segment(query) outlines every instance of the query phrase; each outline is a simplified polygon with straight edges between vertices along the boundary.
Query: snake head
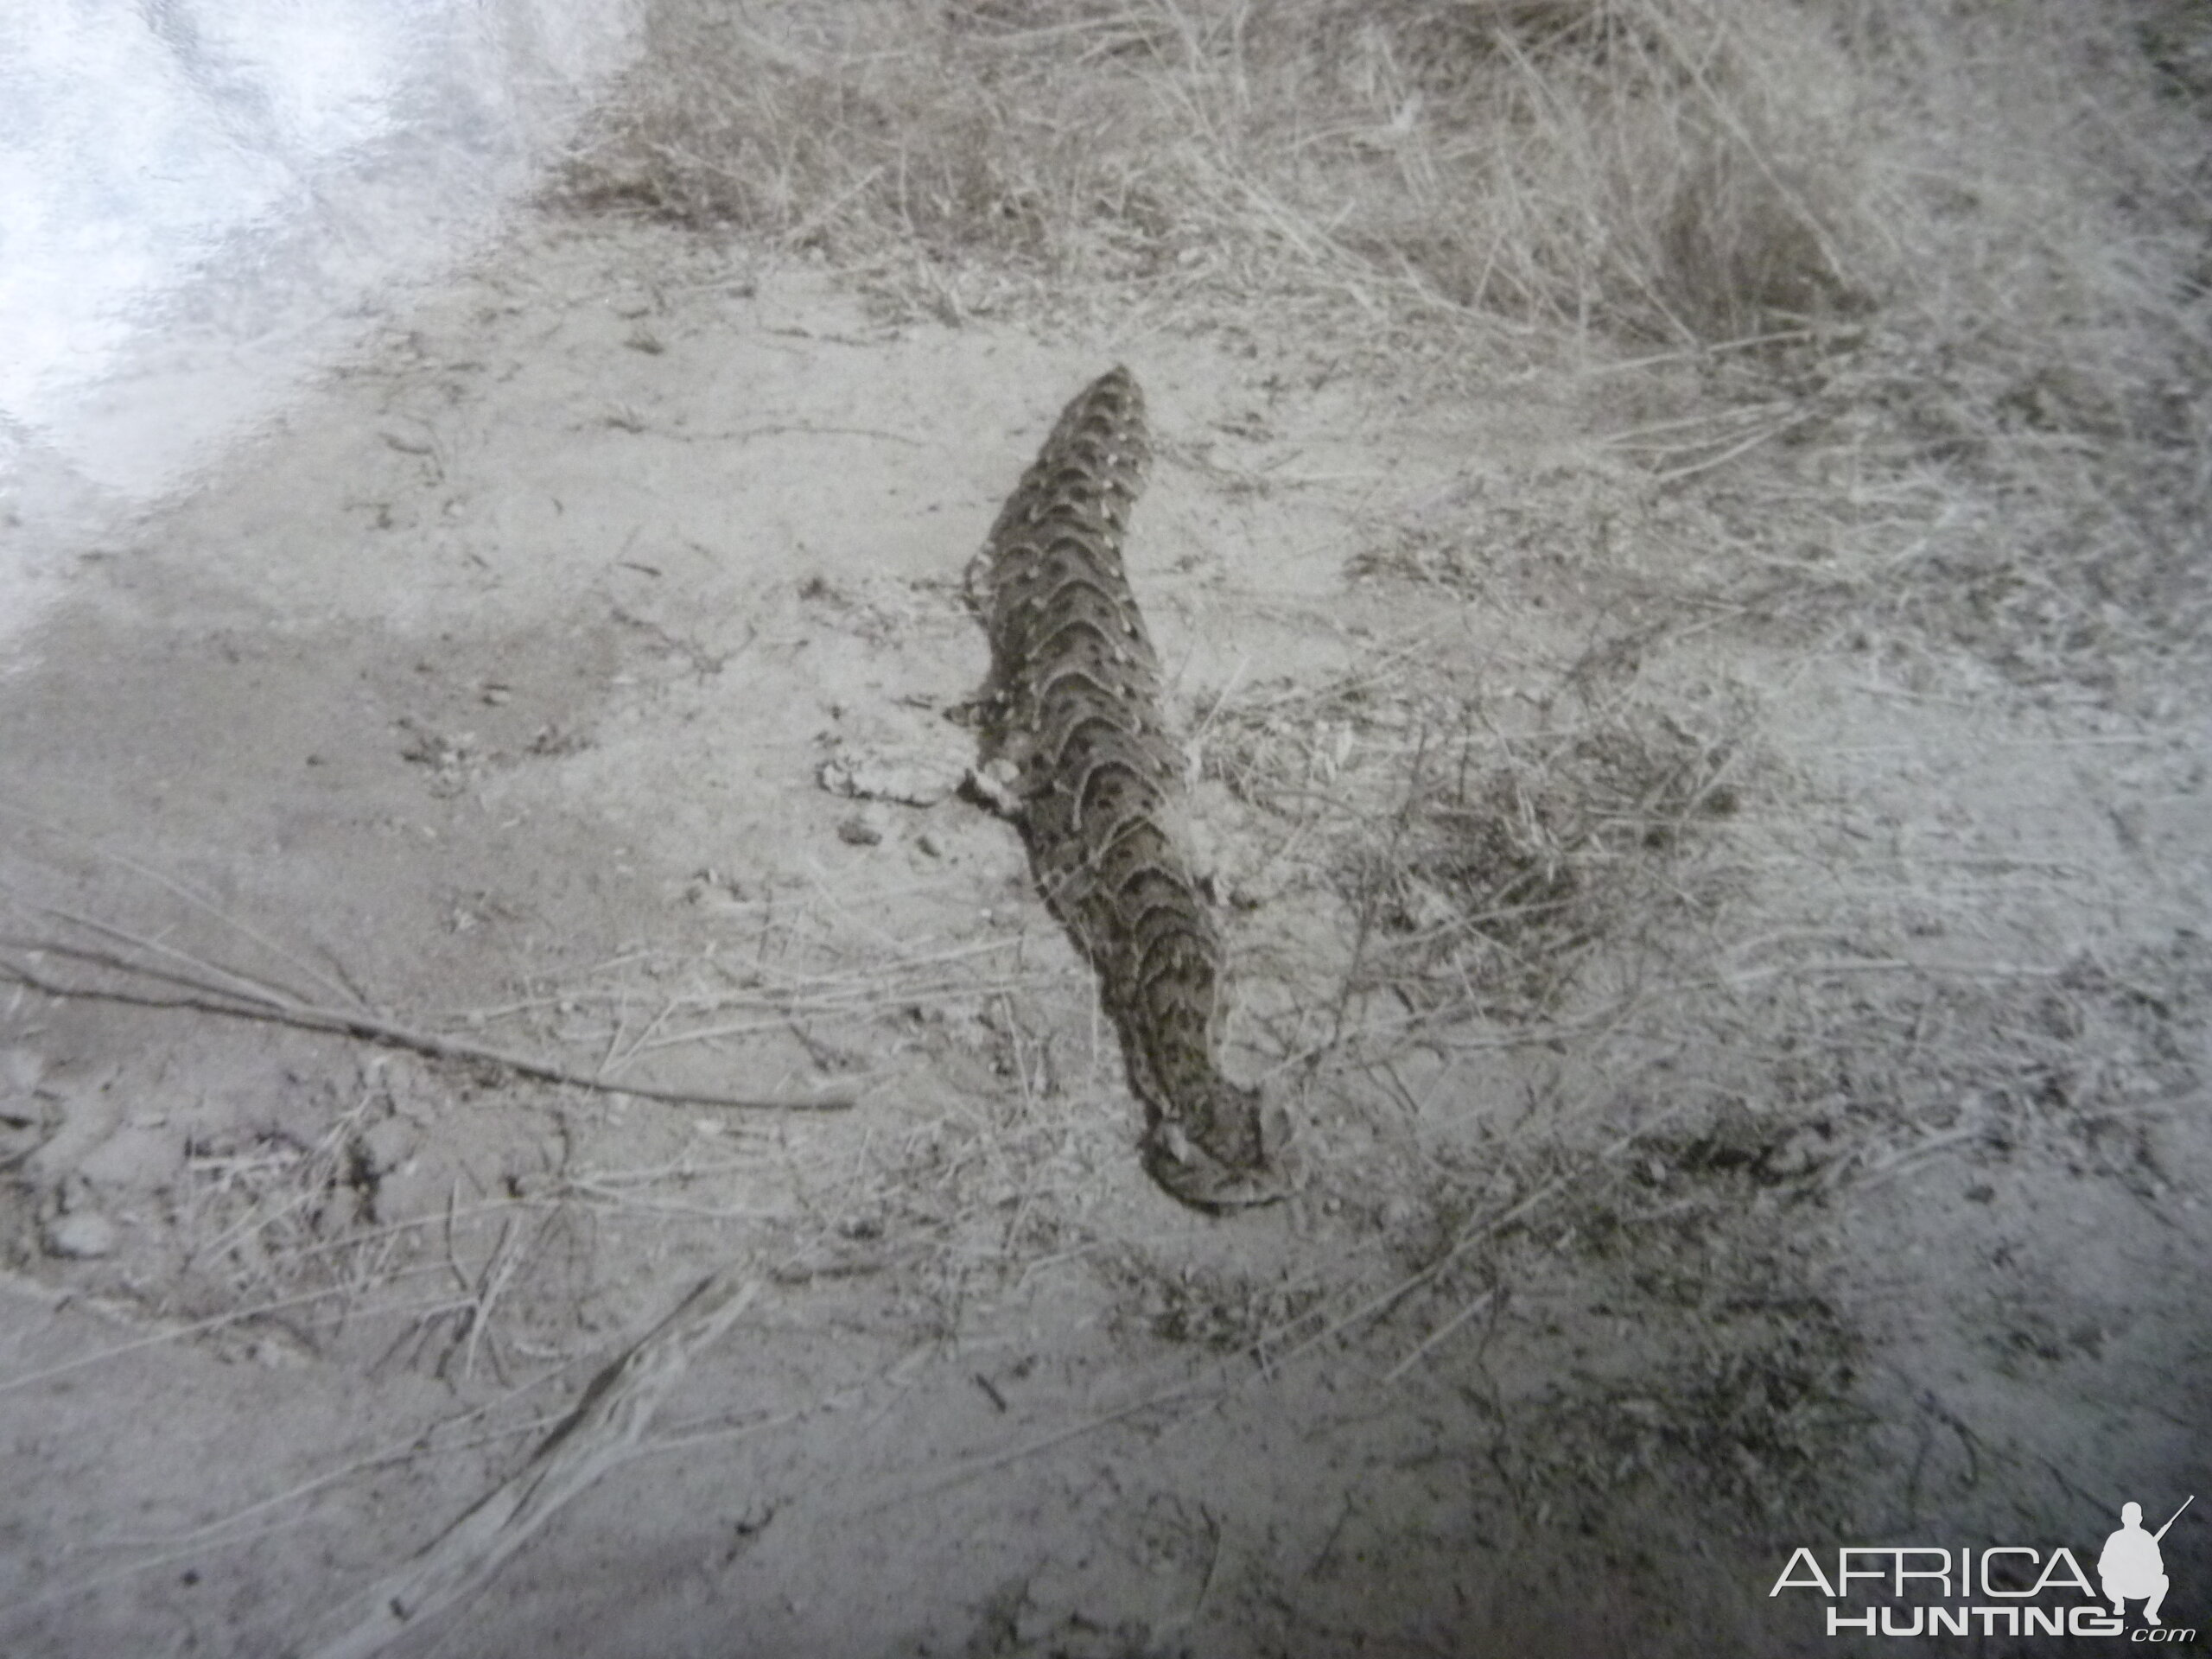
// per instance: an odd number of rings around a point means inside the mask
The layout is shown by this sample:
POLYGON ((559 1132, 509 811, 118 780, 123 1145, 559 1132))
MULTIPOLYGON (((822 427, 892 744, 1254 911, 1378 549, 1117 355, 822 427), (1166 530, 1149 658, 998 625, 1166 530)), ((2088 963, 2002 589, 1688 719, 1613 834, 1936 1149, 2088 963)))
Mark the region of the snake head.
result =
POLYGON ((1291 1119, 1280 1105, 1265 1100, 1260 1091, 1218 1080, 1211 1147, 1195 1138, 1173 1119, 1162 1116, 1147 1133, 1143 1153, 1147 1170, 1164 1190, 1187 1205, 1214 1211, 1241 1209, 1281 1201, 1302 1188, 1307 1173, 1293 1141, 1291 1119))

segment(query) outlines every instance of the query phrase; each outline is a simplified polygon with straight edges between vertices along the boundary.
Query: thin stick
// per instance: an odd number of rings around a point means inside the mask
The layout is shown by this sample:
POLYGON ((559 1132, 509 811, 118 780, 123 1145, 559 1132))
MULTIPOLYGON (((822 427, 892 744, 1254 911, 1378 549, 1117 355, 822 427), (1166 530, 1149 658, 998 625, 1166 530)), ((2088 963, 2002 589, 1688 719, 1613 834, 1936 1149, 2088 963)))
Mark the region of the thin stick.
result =
MULTIPOLYGON (((52 917, 125 945, 184 964, 192 972, 188 975, 155 974, 194 988, 239 997, 243 1001, 278 1004, 293 999, 288 989, 268 980, 235 970, 155 938, 54 906, 37 906, 52 917), (232 985, 214 984, 213 980, 230 980, 232 985)), ((118 957, 105 957, 107 965, 143 973, 152 972, 118 957)), ((101 953, 84 953, 102 960, 101 953)))
POLYGON ((432 1616, 477 1592, 534 1533, 606 1474, 638 1453, 655 1412, 696 1355, 722 1336, 759 1293, 760 1282, 727 1268, 704 1282, 656 1330, 592 1381, 577 1408, 547 1440, 521 1471, 492 1492, 409 1562, 378 1580, 335 1610, 320 1637, 299 1650, 309 1659, 372 1659, 432 1616))
POLYGON ((1435 1330, 1382 1378, 1384 1387, 1393 1384, 1421 1362, 1427 1354, 1493 1303, 1497 1294, 1494 1288, 1484 1292, 1466 1303, 1459 1313, 1435 1330))
POLYGON ((913 1488, 880 1500, 880 1508, 941 1496, 975 1478, 1163 1406, 1177 1403, 1195 1395, 1226 1393, 1224 1385, 1204 1380, 1179 1383, 1116 1408, 1104 1411, 1008 1448, 971 1458, 944 1474, 913 1488))
POLYGON ((1662 486, 1675 483, 1719 467, 1780 435, 1803 424, 1815 416, 1808 413, 1794 418, 1783 420, 1758 431, 1707 459, 1652 474, 1654 483, 1662 486))
MULTIPOLYGON (((245 995, 210 982, 200 986, 207 995, 159 999, 113 989, 62 984, 14 961, 0 961, 0 972, 34 989, 57 998, 104 1001, 143 1007, 185 1009, 334 1033, 411 1051, 431 1058, 490 1064, 520 1075, 566 1086, 697 1107, 753 1110, 830 1111, 855 1106, 864 1085, 855 1083, 836 1084, 804 1095, 733 1095, 612 1081, 550 1062, 460 1039, 417 1030, 365 1012, 330 1008, 273 997, 247 1001, 245 995), (209 996, 238 996, 239 1002, 211 1001, 209 996)), ((121 958, 108 958, 105 964, 122 971, 145 972, 121 958)), ((8 940, 21 949, 59 950, 67 947, 8 940)))
POLYGON ((1405 800, 1392 818, 1390 834, 1378 875, 1363 884, 1360 911, 1351 957, 1334 1011, 1331 1033, 1321 1052, 1336 1049, 1342 1037, 1350 1005, 1380 901, 1377 888, 1395 868, 1398 850, 1406 826, 1419 800, 1428 735, 1427 721, 1421 727, 1405 800))
MULTIPOLYGON (((351 1461, 207 1522, 163 1536, 110 1539, 110 1543, 152 1546, 169 1552, 181 1548, 220 1548, 233 1540, 226 1537, 257 1514, 297 1502, 371 1470, 408 1460, 432 1449, 442 1455, 550 1428, 566 1418, 565 1412, 517 1424, 472 1440, 431 1446, 434 1437, 457 1426, 486 1416, 572 1369, 576 1362, 574 1358, 556 1362, 531 1380, 427 1428, 416 1428, 351 1461)), ((165 1554, 154 1563, 132 1563, 132 1571, 169 1560, 165 1554)), ((36 1603, 18 1603, 6 1611, 14 1611, 36 1603)), ((90 1586, 80 1585, 60 1592, 65 1595, 90 1586)))
POLYGON ((172 877, 121 854, 98 846, 86 837, 15 805, 4 804, 0 810, 60 840, 65 841, 160 886, 334 991, 359 1001, 360 995, 353 987, 340 981, 172 877))
MULTIPOLYGON (((263 1317, 347 1293, 348 1286, 334 1284, 322 1288, 202 1319, 30 1371, 0 1379, 0 1395, 95 1365, 103 1364, 127 1354, 263 1317)), ((438 1270, 435 1265, 404 1268, 393 1274, 388 1283, 416 1273, 438 1270)))

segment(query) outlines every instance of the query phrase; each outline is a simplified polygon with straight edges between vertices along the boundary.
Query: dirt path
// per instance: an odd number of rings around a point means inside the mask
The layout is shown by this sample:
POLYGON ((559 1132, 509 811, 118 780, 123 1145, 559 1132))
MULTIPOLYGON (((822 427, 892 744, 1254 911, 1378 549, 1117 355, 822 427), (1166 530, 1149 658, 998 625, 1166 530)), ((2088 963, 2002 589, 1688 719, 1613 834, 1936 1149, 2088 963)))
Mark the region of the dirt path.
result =
POLYGON ((80 559, 73 597, 0 686, 6 961, 47 981, 157 996, 230 973, 628 1083, 728 1094, 856 1085, 851 1111, 782 1114, 658 1103, 246 1020, 0 988, 4 1151, 0 1644, 18 1654, 282 1653, 521 1465, 600 1366, 721 1267, 752 1262, 766 1289, 662 1411, 657 1446, 580 1498, 473 1602, 404 1638, 418 1655, 1832 1652, 1816 1601, 1766 1593, 1799 1543, 2012 1541, 2092 1552, 2126 1498, 2163 1513, 2212 1483, 2205 1348, 2208 803, 2196 697, 2038 696, 1897 639, 1801 644, 1676 626, 1641 636, 1619 577, 1684 545, 1590 443, 1593 391, 1501 385, 1489 405, 1423 401, 1271 340, 881 325, 821 276, 607 224, 534 226, 379 340, 207 486, 80 559), (1205 766, 1197 797, 1249 978, 1236 1052, 1294 1098, 1319 1173, 1295 1205, 1222 1222, 1185 1212, 1145 1181, 1113 1050, 1006 825, 955 795, 969 739, 941 716, 981 679, 984 641, 957 601, 958 572, 1065 396, 1114 359, 1146 385, 1163 452, 1131 565, 1205 766), (1507 741, 1576 709, 1529 781, 1642 779, 1653 830, 1586 867, 1573 979, 1530 954, 1471 1023, 1422 1027, 1377 965, 1440 930, 1420 907, 1450 887, 1401 798, 1476 725, 1507 741), (1307 796, 1360 809, 1419 880, 1332 887, 1307 796), (1498 504, 1484 575, 1404 527, 1471 495, 1498 504), (830 761, 941 798, 918 807, 823 788, 830 761), (1664 813, 1659 754, 1701 770, 1664 813))

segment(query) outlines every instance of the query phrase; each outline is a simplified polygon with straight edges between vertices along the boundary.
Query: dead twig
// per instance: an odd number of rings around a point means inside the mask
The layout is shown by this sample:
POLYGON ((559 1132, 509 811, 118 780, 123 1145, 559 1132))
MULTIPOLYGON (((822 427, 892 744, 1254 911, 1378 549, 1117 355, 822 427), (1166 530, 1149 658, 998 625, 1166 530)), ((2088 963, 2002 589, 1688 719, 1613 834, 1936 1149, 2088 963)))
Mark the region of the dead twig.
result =
POLYGON ((639 1452, 654 1414, 696 1355, 724 1335, 758 1294, 760 1283, 731 1268, 708 1279, 664 1321, 620 1359, 594 1377, 575 1410, 547 1440, 521 1471, 487 1496, 412 1560, 367 1586, 334 1611, 321 1636, 298 1650, 308 1659, 372 1659, 435 1614, 474 1595, 547 1521, 608 1472, 639 1452))
MULTIPOLYGON (((617 1081, 467 1039, 413 1028, 368 1011, 322 1007, 259 988, 244 989, 217 982, 219 969, 200 979, 173 972, 159 976, 194 989, 176 997, 153 996, 112 988, 64 983, 16 960, 0 959, 0 973, 48 996, 200 1012, 328 1033, 411 1051, 430 1058, 485 1064, 560 1085, 703 1108, 812 1111, 847 1110, 856 1103, 863 1086, 857 1083, 834 1084, 804 1094, 734 1095, 617 1081)), ((0 944, 35 953, 70 956, 120 972, 149 976, 147 969, 118 956, 48 942, 8 938, 0 944)))
MULTIPOLYGON (((29 1372, 0 1379, 0 1395, 11 1392, 86 1369, 105 1364, 130 1353, 262 1319, 349 1293, 351 1286, 339 1283, 165 1328, 150 1334, 29 1372)), ((388 1282, 418 1273, 442 1270, 443 1263, 403 1269, 392 1274, 388 1282)))

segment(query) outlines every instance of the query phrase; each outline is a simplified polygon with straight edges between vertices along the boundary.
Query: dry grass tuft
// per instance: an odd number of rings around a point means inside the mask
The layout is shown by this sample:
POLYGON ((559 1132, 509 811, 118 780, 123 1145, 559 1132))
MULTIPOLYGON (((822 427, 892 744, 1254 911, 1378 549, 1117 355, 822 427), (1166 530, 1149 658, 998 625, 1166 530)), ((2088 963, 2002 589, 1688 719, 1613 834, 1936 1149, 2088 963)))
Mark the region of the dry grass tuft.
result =
POLYGON ((1334 894, 1343 910, 1348 949, 1328 1026, 1332 1044, 1346 1035, 1348 1010, 1381 997, 1395 1011, 1387 1023, 1403 1033, 1470 1020, 1526 1021, 1553 1014, 1583 969, 1601 953, 1624 951, 1662 926, 1694 921, 1719 902, 1722 890, 1694 871, 1704 830, 1738 810, 1750 711, 1729 697, 1679 709, 1569 675, 1540 709, 1510 709, 1472 695, 1394 696, 1362 677, 1294 694, 1260 685, 1210 717, 1207 767, 1238 797, 1281 825, 1271 880, 1334 894))
POLYGON ((1158 233, 1146 163, 1125 144, 1098 140, 1115 114, 1084 73, 1090 54, 1118 50, 1111 23, 1044 32, 1065 39, 1065 49, 1028 56, 957 11, 935 19, 911 9, 863 7, 791 14, 772 35, 721 9, 665 5, 652 14, 644 61, 569 170, 563 194, 585 208, 631 207, 691 227, 726 226, 849 264, 910 246, 931 261, 986 258, 1051 275, 1097 264, 1118 272, 1158 233))
POLYGON ((1380 857, 1371 843, 1347 848, 1342 877, 1369 934, 1377 941, 1370 971, 1411 1006, 1450 1006, 1463 1013, 1529 1014, 1551 1007, 1594 948, 1618 941, 1623 918, 1653 912, 1652 874, 1702 824, 1735 810, 1735 790, 1725 781, 1734 753, 1726 737, 1699 737, 1656 709, 1616 709, 1580 728, 1503 746, 1480 763, 1463 731, 1449 771, 1411 768, 1397 825, 1380 857), (1469 987, 1486 988, 1469 1005, 1469 987))
POLYGON ((1323 297, 1355 317, 1377 307, 1677 340, 1732 338, 1778 315, 1858 308, 1866 276, 1848 268, 1850 189, 1828 135, 1765 60, 1789 45, 1750 27, 1750 16, 1669 0, 1378 9, 1327 0, 1274 10, 1160 3, 1118 6, 791 9, 759 30, 720 10, 674 3, 654 11, 644 61, 569 168, 563 194, 582 207, 631 207, 689 226, 725 226, 855 264, 911 249, 938 266, 982 258, 1053 283, 1323 297))
POLYGON ((235 1296, 265 1295, 301 1288, 304 1282, 319 1282, 334 1240, 344 1240, 357 1228, 374 1222, 375 1161, 365 1133, 377 1099, 364 1089, 352 1104, 333 1114, 327 1129, 310 1146, 283 1129, 270 1128, 234 1141, 187 1140, 176 1198, 178 1233, 188 1244, 187 1268, 222 1281, 235 1296), (312 1261, 319 1270, 303 1281, 302 1270, 312 1261))

